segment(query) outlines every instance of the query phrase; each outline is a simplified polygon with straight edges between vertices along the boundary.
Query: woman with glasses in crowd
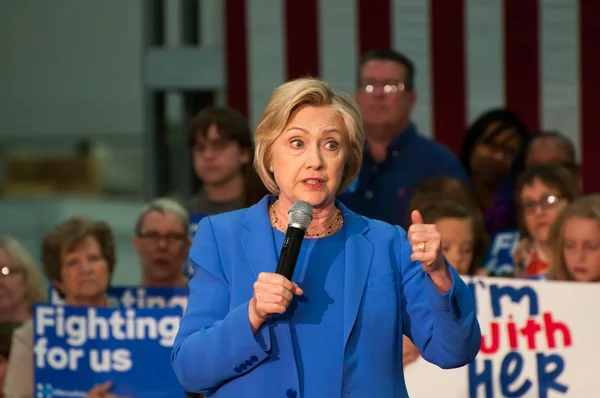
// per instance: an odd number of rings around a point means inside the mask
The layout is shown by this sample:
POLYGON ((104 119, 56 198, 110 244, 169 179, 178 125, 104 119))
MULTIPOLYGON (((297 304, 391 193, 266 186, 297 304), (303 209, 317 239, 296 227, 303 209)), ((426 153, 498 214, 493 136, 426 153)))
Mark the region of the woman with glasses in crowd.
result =
POLYGON ((520 222, 519 239, 513 255, 513 261, 515 268, 514 276, 522 278, 544 278, 549 271, 552 248, 549 239, 551 228, 561 210, 576 199, 580 194, 578 181, 573 176, 571 172, 561 166, 555 165, 536 165, 527 169, 519 176, 515 189, 515 195, 520 222))

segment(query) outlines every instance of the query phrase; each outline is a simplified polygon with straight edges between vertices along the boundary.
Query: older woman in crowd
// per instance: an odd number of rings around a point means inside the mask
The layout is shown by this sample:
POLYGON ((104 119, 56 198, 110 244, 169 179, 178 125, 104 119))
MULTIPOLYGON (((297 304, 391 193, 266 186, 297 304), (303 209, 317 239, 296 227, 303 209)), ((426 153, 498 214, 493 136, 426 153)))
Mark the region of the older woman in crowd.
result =
MULTIPOLYGON (((44 270, 47 277, 65 300, 66 305, 75 306, 107 306, 108 302, 106 294, 116 261, 116 257, 113 234, 107 224, 84 218, 72 218, 55 227, 45 236, 42 246, 42 257, 44 270)), ((30 318, 19 331, 15 332, 12 345, 4 390, 4 394, 9 397, 34 397, 33 334, 32 320, 30 318)), ((88 397, 112 397, 107 392, 110 386, 104 385, 92 389, 88 397)))
POLYGON ((45 287, 37 266, 33 259, 20 243, 11 237, 6 235, 0 235, 0 321, 5 321, 19 323, 23 323, 30 318, 33 306, 37 302, 42 302, 46 300, 45 287))
POLYGON ((180 382, 187 391, 206 392, 221 397, 337 397, 342 396, 407 397, 402 368, 402 334, 409 336, 427 360, 443 368, 455 368, 469 363, 477 354, 481 337, 472 297, 465 284, 445 259, 441 251, 439 233, 434 225, 423 224, 419 212, 414 213, 408 235, 402 228, 365 218, 348 210, 335 197, 347 187, 357 174, 361 164, 364 136, 359 112, 353 102, 320 80, 300 79, 285 84, 275 90, 256 130, 256 167, 265 185, 272 193, 250 208, 205 218, 200 223, 189 255, 196 272, 190 283, 190 299, 174 345, 172 363, 180 382), (307 228, 293 277, 289 280, 275 271, 288 225, 288 213, 295 201, 307 201, 313 208, 312 220, 307 228))
POLYGON ((558 216, 550 231, 550 246, 552 250, 552 257, 549 278, 553 280, 587 282, 600 282, 600 195, 581 196, 562 210, 558 216))

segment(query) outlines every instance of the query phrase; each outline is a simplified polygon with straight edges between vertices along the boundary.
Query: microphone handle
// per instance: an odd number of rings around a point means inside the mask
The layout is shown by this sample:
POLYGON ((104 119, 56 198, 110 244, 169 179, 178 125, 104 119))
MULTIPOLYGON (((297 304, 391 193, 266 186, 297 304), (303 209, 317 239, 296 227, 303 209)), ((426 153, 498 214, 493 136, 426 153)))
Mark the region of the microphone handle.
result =
POLYGON ((280 254, 278 265, 275 273, 282 275, 291 281, 293 276, 301 245, 304 238, 305 232, 303 229, 291 226, 288 226, 280 254))

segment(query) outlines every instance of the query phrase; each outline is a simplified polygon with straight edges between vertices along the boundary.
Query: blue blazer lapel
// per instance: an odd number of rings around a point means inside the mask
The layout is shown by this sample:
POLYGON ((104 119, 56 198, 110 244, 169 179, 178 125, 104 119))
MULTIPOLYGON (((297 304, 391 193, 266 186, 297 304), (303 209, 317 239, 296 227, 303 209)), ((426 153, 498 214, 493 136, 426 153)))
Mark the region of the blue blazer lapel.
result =
POLYGON ((242 221, 242 245, 248 260, 256 278, 262 272, 275 272, 277 265, 277 254, 270 221, 268 213, 268 207, 270 195, 267 195, 256 204, 250 207, 242 221))
POLYGON ((346 262, 344 286, 344 323, 343 327, 344 337, 344 348, 347 343, 348 339, 356 321, 370 269, 373 255, 373 246, 371 242, 365 238, 365 234, 369 229, 368 223, 362 218, 348 209, 338 201, 338 205, 344 214, 345 234, 346 234, 345 253, 345 262, 346 262))
MULTIPOLYGON (((345 346, 355 323, 361 303, 369 272, 373 255, 373 245, 364 235, 369 229, 368 223, 358 215, 345 207, 339 200, 337 204, 344 216, 346 242, 345 247, 345 260, 346 264, 344 282, 344 322, 343 329, 345 346)), ((268 213, 269 195, 250 208, 242 221, 242 245, 256 278, 262 272, 275 272, 277 265, 277 251, 272 233, 272 229, 268 213)))

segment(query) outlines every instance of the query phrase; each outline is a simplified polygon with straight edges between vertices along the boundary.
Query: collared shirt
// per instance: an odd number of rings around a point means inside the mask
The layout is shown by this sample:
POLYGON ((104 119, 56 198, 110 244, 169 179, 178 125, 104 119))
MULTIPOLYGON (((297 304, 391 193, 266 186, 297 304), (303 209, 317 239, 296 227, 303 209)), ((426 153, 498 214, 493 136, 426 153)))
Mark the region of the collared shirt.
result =
POLYGON ((388 148, 387 158, 381 163, 375 162, 365 145, 362 167, 358 177, 344 193, 339 198, 347 207, 356 212, 367 217, 384 221, 394 225, 405 226, 407 218, 407 209, 410 197, 414 189, 421 183, 432 177, 453 177, 459 179, 468 186, 469 182, 466 172, 455 155, 445 146, 419 134, 413 122, 406 129, 396 136, 388 148))

